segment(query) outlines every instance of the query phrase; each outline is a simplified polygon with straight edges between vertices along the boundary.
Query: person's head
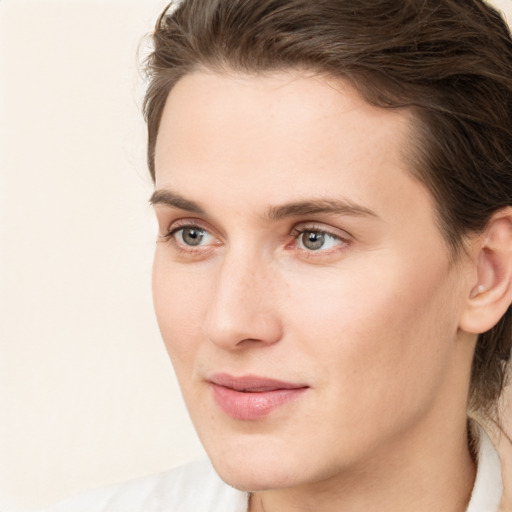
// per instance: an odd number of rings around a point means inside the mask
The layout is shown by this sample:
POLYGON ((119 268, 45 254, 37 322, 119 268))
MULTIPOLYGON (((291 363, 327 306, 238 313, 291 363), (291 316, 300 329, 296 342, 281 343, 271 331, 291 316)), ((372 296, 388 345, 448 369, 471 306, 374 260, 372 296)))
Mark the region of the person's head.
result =
MULTIPOLYGON (((512 347, 512 320, 506 247, 512 201, 512 44, 506 24, 493 9, 479 0, 315 0, 186 0, 159 18, 154 35, 154 50, 148 61, 150 81, 145 102, 148 131, 148 164, 157 188, 154 205, 167 204, 159 215, 162 236, 170 233, 155 258, 155 302, 161 329, 199 434, 225 428, 201 397, 201 388, 226 371, 236 376, 256 373, 318 390, 316 409, 298 404, 303 419, 321 433, 323 428, 337 429, 352 444, 366 437, 364 425, 382 416, 382 431, 388 440, 433 411, 428 408, 448 391, 445 406, 457 410, 455 398, 468 397, 471 410, 491 410, 503 389, 512 347), (338 403, 342 419, 321 415, 338 403), (213 420, 197 419, 202 412, 213 420)), ((242 417, 251 412, 234 411, 228 431, 263 439, 282 457, 278 447, 285 433, 294 436, 290 425, 273 438, 271 421, 259 427, 242 417)), ((241 456, 252 449, 233 441, 241 456)))

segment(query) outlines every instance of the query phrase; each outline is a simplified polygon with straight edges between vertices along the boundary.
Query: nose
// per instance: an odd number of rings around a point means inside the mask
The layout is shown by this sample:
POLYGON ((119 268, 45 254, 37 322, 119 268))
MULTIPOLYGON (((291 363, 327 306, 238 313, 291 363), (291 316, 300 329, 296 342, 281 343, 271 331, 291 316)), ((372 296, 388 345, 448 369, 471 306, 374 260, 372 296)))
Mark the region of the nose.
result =
POLYGON ((262 346, 276 343, 282 336, 282 323, 279 315, 276 298, 277 283, 269 262, 259 261, 255 258, 249 258, 241 254, 226 255, 219 269, 205 323, 205 334, 210 341, 220 347, 230 350, 255 345, 262 346))

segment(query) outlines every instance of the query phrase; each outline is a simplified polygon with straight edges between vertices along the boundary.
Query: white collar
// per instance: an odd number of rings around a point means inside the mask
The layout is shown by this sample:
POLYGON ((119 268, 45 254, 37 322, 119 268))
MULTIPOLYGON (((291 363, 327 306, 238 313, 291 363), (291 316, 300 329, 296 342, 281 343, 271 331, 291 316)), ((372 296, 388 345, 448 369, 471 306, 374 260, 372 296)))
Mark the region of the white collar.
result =
POLYGON ((503 485, 500 459, 498 454, 487 434, 478 423, 472 421, 472 433, 476 434, 476 442, 478 446, 477 461, 477 473, 469 505, 466 512, 498 512, 503 492, 503 485))

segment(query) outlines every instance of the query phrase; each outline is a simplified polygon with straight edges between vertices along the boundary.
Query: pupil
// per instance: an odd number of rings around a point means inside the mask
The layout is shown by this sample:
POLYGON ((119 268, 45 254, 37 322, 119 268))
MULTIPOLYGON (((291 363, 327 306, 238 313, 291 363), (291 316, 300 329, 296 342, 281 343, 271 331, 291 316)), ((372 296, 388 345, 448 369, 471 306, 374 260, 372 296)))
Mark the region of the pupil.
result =
POLYGON ((199 245, 204 237, 204 233, 202 230, 198 230, 193 228, 185 228, 182 235, 184 242, 188 245, 195 246, 199 245))
POLYGON ((315 232, 308 231, 304 232, 302 241, 304 246, 308 249, 313 250, 317 250, 321 248, 324 244, 325 240, 325 235, 321 233, 315 232))

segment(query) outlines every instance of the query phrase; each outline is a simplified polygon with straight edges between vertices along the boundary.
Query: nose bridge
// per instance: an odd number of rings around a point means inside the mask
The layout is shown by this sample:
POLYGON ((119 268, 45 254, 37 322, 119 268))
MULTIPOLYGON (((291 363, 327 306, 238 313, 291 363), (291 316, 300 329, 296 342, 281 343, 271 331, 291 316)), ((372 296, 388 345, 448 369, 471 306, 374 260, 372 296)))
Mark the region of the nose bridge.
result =
POLYGON ((264 255, 246 246, 227 250, 216 277, 216 281, 205 325, 207 337, 214 343, 225 348, 230 348, 238 346, 244 341, 250 340, 265 343, 273 343, 278 340, 281 334, 281 326, 275 305, 275 284, 272 277, 273 271, 270 262, 266 260, 264 255))

